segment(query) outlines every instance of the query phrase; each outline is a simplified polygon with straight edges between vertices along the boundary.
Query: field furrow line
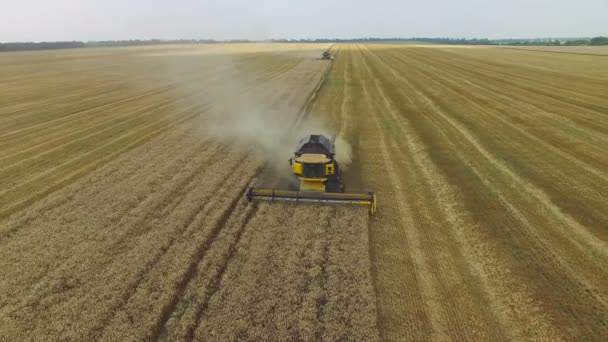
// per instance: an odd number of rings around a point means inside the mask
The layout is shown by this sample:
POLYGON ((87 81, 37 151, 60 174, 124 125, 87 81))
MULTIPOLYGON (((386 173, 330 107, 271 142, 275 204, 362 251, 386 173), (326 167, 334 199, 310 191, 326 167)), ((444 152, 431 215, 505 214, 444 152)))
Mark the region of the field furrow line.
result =
MULTIPOLYGON (((514 84, 528 83, 534 87, 545 89, 550 93, 556 94, 561 93, 569 93, 577 99, 581 99, 591 103, 596 102, 602 99, 602 93, 600 89, 607 87, 608 83, 604 80, 547 71, 540 71, 536 69, 527 69, 519 66, 509 65, 473 58, 463 56, 453 52, 446 52, 441 55, 446 55, 449 57, 444 60, 454 66, 467 67, 462 69, 477 70, 504 78, 505 76, 512 80, 514 84)), ((443 58, 443 56, 430 56, 434 59, 438 58, 443 58)), ((565 98, 573 98, 569 96, 565 98)))
POLYGON ((330 299, 327 292, 328 283, 327 264, 328 264, 329 242, 327 238, 329 234, 329 229, 334 229, 331 218, 333 216, 330 208, 322 208, 316 221, 317 224, 311 228, 311 236, 305 249, 311 252, 307 255, 305 288, 303 289, 301 301, 298 306, 299 327, 302 331, 299 338, 303 340, 308 338, 312 338, 317 341, 323 340, 326 334, 327 316, 325 309, 330 299))
MULTIPOLYGON (((44 135, 47 139, 41 139, 26 147, 22 145, 15 145, 6 149, 5 154, 0 157, 0 161, 4 165, 0 170, 10 167, 14 164, 23 163, 29 159, 37 157, 48 150, 47 145, 56 149, 61 141, 71 141, 80 138, 84 135, 89 135, 93 132, 98 130, 103 127, 108 127, 108 124, 115 125, 126 118, 132 116, 134 112, 126 111, 121 115, 111 115, 106 117, 102 120, 98 121, 87 119, 88 123, 80 129, 66 134, 64 126, 58 126, 55 134, 48 132, 44 135), (12 164, 9 162, 11 159, 15 160, 12 164)), ((168 100, 163 102, 151 104, 133 111, 141 114, 152 110, 160 106, 166 106, 169 102, 168 100)), ((20 136, 21 139, 32 142, 34 139, 24 136, 20 136)))
MULTIPOLYGON (((196 268, 204 257, 222 229, 230 214, 242 199, 242 196, 232 196, 228 205, 213 213, 209 226, 209 231, 205 234, 205 238, 197 243, 194 251, 194 256, 183 269, 172 284, 172 293, 164 299, 157 312, 149 314, 156 316, 155 323, 147 329, 147 338, 151 340, 158 340, 161 335, 162 329, 165 325, 171 314, 175 309, 183 292, 195 274, 196 268)), ((253 179, 253 175, 249 178, 235 178, 235 184, 239 186, 219 194, 235 193, 244 194, 249 182, 253 179)), ((128 311, 122 310, 113 320, 115 323, 110 322, 111 326, 116 325, 128 324, 128 311)), ((193 221, 188 224, 188 230, 196 229, 196 226, 200 224, 201 216, 200 213, 193 217, 193 221)), ((108 329, 109 326, 105 326, 104 332, 105 338, 112 338, 112 329, 108 329)))
POLYGON ((369 214, 359 208, 330 208, 328 225, 324 232, 324 236, 320 237, 324 244, 325 262, 323 278, 324 282, 324 305, 316 311, 322 312, 320 318, 323 325, 322 339, 332 341, 345 340, 349 339, 365 341, 381 341, 378 323, 378 310, 376 306, 376 295, 372 281, 369 236, 368 226, 370 222, 369 214), (340 220, 333 219, 339 215, 340 220))
POLYGON ((571 54, 578 55, 594 56, 607 57, 608 55, 608 54, 598 54, 586 53, 567 51, 559 51, 543 50, 526 47, 511 47, 501 46, 502 49, 507 49, 521 51, 530 51, 534 52, 551 53, 571 54))
MULTIPOLYGON (((477 74, 471 74, 465 69, 456 69, 441 60, 436 62, 425 55, 419 55, 414 53, 406 54, 391 54, 392 59, 401 64, 416 68, 417 72, 426 73, 435 84, 438 78, 443 79, 450 78, 454 83, 459 85, 464 81, 468 87, 453 86, 452 89, 463 96, 475 98, 475 101, 489 109, 498 110, 514 124, 520 124, 534 122, 535 117, 529 116, 532 109, 536 115, 537 111, 551 121, 543 120, 532 127, 522 126, 542 139, 548 139, 546 129, 541 132, 532 129, 539 126, 544 126, 552 122, 552 129, 562 133, 561 141, 570 140, 577 136, 572 133, 582 133, 583 135, 577 139, 577 143, 586 145, 589 150, 597 149, 597 143, 605 140, 608 136, 608 121, 602 120, 592 113, 586 113, 566 108, 562 105, 553 101, 547 101, 531 93, 514 88, 498 80, 488 80, 477 74), (476 91, 467 90, 471 87, 476 87, 476 91), (566 125, 559 125, 566 120, 566 125), (437 71, 431 73, 429 69, 437 71), (595 146, 591 141, 596 141, 595 146)), ((553 140, 554 144, 560 142, 553 140)), ((582 149, 581 154, 586 152, 582 149)))
MULTIPOLYGON (((601 302, 602 302, 600 295, 597 291, 601 288, 598 285, 604 281, 598 279, 588 278, 584 279, 580 278, 577 273, 567 267, 560 255, 554 253, 553 250, 545 247, 543 241, 533 236, 528 236, 526 239, 527 243, 540 244, 535 247, 528 247, 526 250, 534 251, 539 250, 545 251, 542 253, 536 253, 538 262, 538 264, 543 265, 548 270, 553 269, 554 274, 559 274, 560 279, 557 283, 561 284, 564 280, 564 277, 569 278, 569 281, 575 284, 574 288, 584 288, 588 289, 589 293, 578 292, 579 300, 582 300, 583 297, 591 295, 601 302), (559 262, 554 267, 550 267, 555 261, 559 262), (592 284, 596 283, 590 287, 585 284, 592 284)), ((444 113, 438 108, 431 107, 432 111, 439 114, 442 119, 448 122, 448 124, 455 128, 458 136, 462 136, 470 142, 468 132, 462 127, 455 127, 453 121, 444 113)), ((525 216, 518 212, 513 214, 519 219, 524 219, 523 223, 527 230, 523 230, 520 232, 526 234, 530 231, 535 231, 534 226, 529 224, 525 216)), ((503 198, 502 201, 506 208, 515 208, 507 200, 503 198)), ((492 185, 497 184, 489 181, 485 183, 488 187, 492 186, 493 191, 497 188, 492 185)), ((442 130, 446 129, 446 126, 440 123, 436 123, 438 127, 443 127, 442 130)), ((497 168, 501 166, 494 165, 494 161, 488 160, 490 164, 497 168)), ((567 221, 566 227, 572 228, 572 224, 567 221)), ((456 152, 464 149, 455 147, 456 152)), ((486 159, 488 156, 482 152, 480 152, 486 159)), ((554 286, 556 286, 556 281, 550 283, 554 286)), ((464 156, 460 156, 462 160, 466 160, 464 156)), ((523 191, 529 190, 524 187, 522 186, 523 191)), ((594 273, 587 275, 590 276, 595 277, 594 273)), ((483 176, 477 174, 482 179, 483 181, 483 176)), ((587 299, 587 301, 593 301, 593 299, 587 299)), ((423 94, 420 98, 424 98, 423 94)), ((428 99, 424 101, 431 101, 428 99)))
MULTIPOLYGON (((426 103, 423 105, 429 107, 431 111, 437 114, 452 126, 477 149, 489 163, 514 181, 523 191, 536 198, 537 202, 542 204, 556 217, 560 219, 565 227, 575 228, 574 231, 587 248, 590 247, 594 249, 604 256, 608 256, 608 245, 599 239, 584 226, 569 215, 565 213, 551 201, 551 198, 540 188, 519 176, 510 167, 493 156, 466 127, 444 112, 445 107, 437 104, 428 96, 434 96, 427 91, 421 89, 416 91, 421 99, 426 103)), ((424 76, 429 81, 433 82, 430 76, 424 76)), ((402 75, 401 80, 406 82, 402 75)), ((572 233, 569 228, 568 234, 572 233)), ((410 72, 414 71, 410 69, 410 72)))
MULTIPOLYGON (((97 336, 106 332, 112 321, 117 319, 117 316, 125 312, 124 307, 127 306, 134 296, 145 285, 144 282, 150 275, 154 269, 159 267, 162 259, 166 259, 169 255, 170 251, 175 250, 175 246, 180 240, 184 236, 188 235, 198 217, 206 215, 213 212, 216 208, 215 196, 224 196, 229 190, 218 191, 210 190, 206 198, 200 199, 200 204, 193 206, 199 210, 192 210, 186 218, 181 217, 180 228, 171 231, 172 236, 164 241, 159 253, 155 255, 145 263, 143 267, 138 270, 138 273, 126 287, 129 290, 125 292, 115 301, 115 304, 108 310, 108 314, 103 319, 98 322, 97 327, 93 329, 93 336, 97 336)), ((232 165, 232 170, 236 170, 239 166, 247 157, 245 155, 232 165)), ((174 213, 181 213, 181 209, 175 209, 169 218, 176 216, 174 213)), ((188 196, 181 194, 180 198, 182 202, 188 200, 188 196)), ((134 245, 132 250, 136 251, 142 249, 134 245)), ((221 188, 221 183, 217 183, 217 188, 221 188)), ((169 196, 165 198, 173 198, 169 196)), ((190 191, 185 193, 192 193, 190 191)))
MULTIPOLYGON (((140 122, 159 114, 156 112, 161 112, 169 107, 173 104, 169 101, 165 101, 164 103, 156 104, 128 114, 123 117, 116 118, 112 118, 110 125, 93 126, 92 128, 85 131, 90 133, 74 139, 65 139, 69 137, 61 137, 49 143, 52 147, 45 149, 27 157, 19 159, 12 164, 6 163, 0 168, 0 175, 5 175, 4 179, 10 182, 12 178, 8 175, 14 174, 13 178, 23 175, 22 169, 34 169, 39 163, 43 163, 48 160, 56 160, 56 158, 52 158, 54 152, 65 154, 64 150, 69 150, 69 146, 81 146, 83 142, 96 137, 104 137, 104 133, 111 133, 120 132, 120 127, 128 128, 130 124, 140 122), (58 141, 64 141, 59 144, 52 144, 58 141)), ((80 134, 84 131, 81 131, 75 134, 80 134)))
MULTIPOLYGON (((462 227, 456 231, 455 237, 462 238, 467 235, 470 240, 477 244, 477 248, 472 248, 468 251, 482 252, 486 258, 474 258, 475 254, 468 254, 471 263, 469 267, 480 271, 480 266, 484 268, 480 275, 492 286, 487 286, 484 291, 488 294, 488 298, 495 300, 499 299, 498 303, 492 304, 503 308, 496 311, 503 312, 507 315, 501 318, 503 326, 517 328, 515 332, 516 336, 528 336, 529 332, 529 324, 534 324, 538 330, 548 334, 551 331, 552 327, 546 323, 541 313, 534 306, 530 307, 531 300, 525 298, 529 296, 524 289, 515 290, 514 281, 503 275, 499 277, 495 271, 501 263, 496 259, 487 254, 490 249, 479 246, 481 236, 469 235, 474 232, 473 229, 463 236, 463 227, 470 227, 470 225, 463 224, 461 216, 455 213, 449 202, 443 204, 443 210, 452 215, 450 227, 462 227), (528 302, 525 306, 521 305, 518 309, 522 311, 511 311, 514 309, 504 297, 505 290, 511 293, 510 299, 516 300, 521 303, 528 302), (530 322, 529 318, 534 312, 537 318, 530 322), (493 288, 499 288, 496 293, 493 288)), ((391 74, 398 79, 401 86, 409 84, 408 80, 402 78, 389 66, 376 57, 376 59, 379 63, 384 65, 391 74)), ((431 170, 433 167, 427 161, 427 166, 418 166, 419 170, 431 170)), ((428 118, 429 116, 425 113, 410 117, 428 118)), ((454 198, 449 193, 445 193, 446 198, 454 198)), ((409 100, 405 97, 403 100, 406 104, 409 100)), ((498 269, 505 269, 505 266, 499 266, 498 269)), ((387 87, 396 87, 387 83, 387 87)), ((412 139, 412 135, 407 135, 408 139, 412 139)), ((444 188, 439 186, 436 191, 444 188)), ((417 94, 413 88, 412 94, 417 94)), ((427 177, 437 177, 427 174, 427 177)), ((413 156, 419 155, 414 151, 413 156)), ((423 150, 420 146, 417 151, 423 150)), ((430 146, 428 148, 438 148, 430 146)), ((466 244, 471 246, 470 242, 466 244)), ((414 98, 416 102, 418 98, 414 98)), ((465 241, 458 241, 461 243, 465 241)))
MULTIPOLYGON (((204 294, 207 296, 207 300, 201 303, 197 303, 198 307, 192 321, 194 324, 187 329, 184 336, 185 340, 193 340, 195 332, 199 325, 209 305, 209 303, 213 297, 220 289, 225 273, 233 258, 244 231, 247 227, 252 217, 255 216, 258 210, 258 206, 254 204, 255 205, 248 205, 243 211, 242 219, 240 223, 236 224, 239 227, 231 244, 229 244, 225 257, 221 258, 222 262, 217 273, 212 279, 207 288, 210 289, 204 294)), ((167 324, 168 320, 162 319, 161 335, 167 324)), ((183 300, 183 292, 189 284, 185 284, 181 294, 179 300, 183 300)), ((225 226, 231 219, 227 219, 224 223, 225 226)), ((194 274, 191 278, 189 279, 194 279, 194 274)), ((225 228, 223 226, 220 230, 225 228)), ((216 238, 212 241, 215 242, 216 238)))
MULTIPOLYGON (((464 219, 453 210, 446 209, 445 199, 454 199, 453 195, 447 191, 447 185, 438 179, 438 174, 429 170, 433 168, 430 163, 423 164, 422 157, 424 146, 414 142, 415 134, 399 116, 399 112, 390 101, 384 91, 383 85, 377 78, 370 76, 376 86, 375 98, 380 102, 374 107, 379 109, 386 121, 395 126, 393 130, 386 127, 385 131, 394 132, 388 142, 389 155, 398 156, 404 154, 407 158, 395 158, 396 170, 403 170, 412 180, 401 189, 407 189, 408 196, 402 200, 412 203, 412 220, 417 223, 412 225, 412 230, 419 230, 418 237, 421 251, 442 251, 426 256, 430 270, 436 270, 432 274, 440 301, 445 308, 458 308, 459 313, 446 313, 447 333, 456 339, 495 339, 504 335, 503 327, 505 323, 504 316, 497 327, 498 318, 492 312, 487 310, 487 288, 482 289, 475 283, 467 282, 467 279, 475 278, 469 261, 465 260, 457 246, 461 245, 450 229, 444 227, 460 227, 464 219), (423 188, 434 189, 432 198, 423 198, 428 191, 423 188), (410 158, 414 165, 406 162, 410 158), (444 216, 441 220, 437 219, 444 216)), ((367 72, 373 75, 367 65, 367 72)))
MULTIPOLYGON (((65 125, 68 123, 64 123, 49 128, 57 131, 56 134, 47 130, 42 136, 40 131, 33 132, 29 135, 20 135, 16 138, 35 142, 37 138, 41 141, 32 146, 29 146, 25 151, 21 145, 16 145, 12 154, 2 157, 2 161, 15 155, 20 155, 30 149, 48 145, 54 146, 52 142, 83 134, 81 130, 91 129, 95 129, 95 127, 106 127, 105 123, 114 121, 120 118, 132 117, 133 112, 140 113, 144 113, 151 109, 155 111, 162 112, 162 110, 177 106, 182 102, 191 100, 204 94, 199 93, 195 94, 191 93, 176 99, 168 91, 162 94, 162 101, 158 101, 151 103, 143 103, 143 106, 137 102, 130 103, 134 108, 127 110, 129 107, 119 106, 115 112, 124 113, 122 114, 113 114, 106 117, 101 117, 106 120, 96 121, 97 118, 79 117, 73 120, 70 124, 82 126, 80 130, 67 135, 65 133, 65 125), (55 137, 55 139, 48 139, 48 137, 55 137)), ((215 80, 219 81, 222 77, 218 75, 215 80)), ((178 92, 178 87, 172 90, 178 92)), ((187 86, 182 84, 180 88, 187 86)))
MULTIPOLYGON (((431 270, 421 248, 417 243, 420 241, 417 232, 413 227, 415 226, 407 199, 403 197, 404 188, 386 144, 385 139, 385 130, 380 121, 378 116, 373 115, 373 123, 376 129, 378 147, 382 158, 382 163, 389 177, 390 185, 382 188, 392 190, 396 205, 394 210, 398 213, 394 216, 398 222, 400 233, 404 235, 400 242, 405 244, 405 249, 410 260, 413 277, 404 290, 408 293, 413 293, 412 288, 416 289, 421 298, 403 298, 407 300, 416 300, 416 302, 402 304, 406 307, 410 306, 419 307, 425 317, 424 321, 418 322, 422 326, 412 327, 412 331, 408 331, 408 338, 421 339, 447 339, 446 317, 441 305, 438 300, 438 295, 431 279, 431 270), (420 337, 426 334, 424 323, 429 325, 428 337, 420 337)), ((363 83, 363 97, 370 111, 373 107, 372 98, 367 85, 363 83)), ((366 63, 361 59, 359 63, 366 63)))
MULTIPOLYGON (((93 152, 101 151, 120 144, 120 147, 115 149, 110 153, 104 155, 79 167, 76 171, 70 172, 66 175, 61 177, 49 186, 45 187, 41 190, 29 194, 29 196, 0 210, 0 219, 6 217, 17 210, 25 207, 29 205, 34 201, 43 197, 56 190, 61 188, 80 176, 89 172, 95 169, 124 152, 129 150, 166 130, 199 115, 195 110, 195 113, 178 119, 174 118, 169 118, 146 125, 144 131, 140 130, 133 132, 129 132, 112 140, 106 144, 92 150, 85 154, 77 156, 58 166, 49 169, 28 180, 20 185, 22 187, 46 176, 50 176, 61 167, 65 168, 72 163, 91 156, 93 152), (125 144, 124 140, 131 140, 125 144)), ((7 190, 0 192, 1 195, 6 195, 7 190)))
MULTIPOLYGON (((158 95, 162 93, 185 91, 189 93, 191 97, 202 95, 198 93, 194 94, 192 91, 188 91, 189 88, 199 84, 202 79, 206 82, 214 82, 229 79, 225 72, 233 66, 229 65, 223 65, 220 69, 212 71, 211 78, 208 73, 202 77, 198 75, 190 78, 179 83, 171 84, 165 86, 158 90, 138 96, 115 102, 98 107, 88 108, 75 114, 86 114, 90 116, 100 111, 110 111, 109 106, 113 106, 120 110, 123 105, 128 102, 136 103, 132 100, 142 100, 149 97, 149 95, 158 95)), ((70 114, 66 116, 56 119, 60 122, 55 121, 43 123, 44 124, 56 123, 58 124, 51 127, 62 127, 76 120, 83 120, 87 118, 81 115, 77 116, 70 114), (63 122, 68 119, 70 122, 63 122)), ((256 85, 263 80, 269 81, 282 73, 276 71, 272 73, 258 73, 256 78, 249 80, 249 84, 256 85)), ((40 136, 40 126, 38 130, 32 131, 31 135, 40 136)), ((25 138, 21 133, 17 138, 21 139, 25 138)), ((237 71, 232 71, 233 75, 237 71)), ((2 136, 0 136, 0 141, 2 140, 2 136)), ((19 133, 20 131, 12 131, 15 132, 19 133)), ((242 73, 240 77, 244 77, 242 73)), ((278 64, 279 67, 283 64, 278 64)))
POLYGON ((344 83, 339 114, 340 116, 338 120, 340 126, 337 132, 337 136, 345 136, 348 132, 348 127, 350 124, 350 119, 349 106, 351 103, 349 88, 353 86, 351 84, 352 80, 350 76, 351 71, 350 68, 351 63, 349 58, 347 56, 346 59, 343 63, 344 63, 344 68, 342 76, 342 80, 344 83))
POLYGON ((58 118, 34 125, 29 126, 19 129, 10 131, 0 135, 0 142, 2 142, 5 138, 19 134, 25 131, 32 130, 40 131, 40 129, 50 125, 62 123, 70 120, 79 115, 85 114, 100 110, 108 110, 113 107, 135 100, 153 96, 168 90, 175 86, 173 83, 160 88, 138 95, 133 96, 126 99, 115 101, 109 103, 75 112, 66 115, 58 118))
MULTIPOLYGON (((429 59, 423 56, 415 60, 409 56, 416 54, 407 54, 410 58, 430 69, 435 70, 432 74, 418 67, 419 71, 443 80, 459 80, 459 84, 454 83, 451 89, 455 92, 469 98, 474 98, 476 104, 483 104, 486 110, 491 108, 499 111, 507 117, 513 118, 512 120, 525 117, 532 109, 535 114, 542 114, 544 118, 549 119, 554 123, 554 129, 566 132, 571 140, 573 130, 583 136, 577 141, 586 145, 590 149, 597 149, 597 145, 608 141, 608 126, 599 127, 597 117, 592 115, 586 115, 584 119, 580 117, 581 113, 565 111, 555 104, 549 108, 545 109, 539 105, 547 107, 548 102, 536 102, 532 101, 529 94, 520 94, 515 102, 513 93, 506 93, 510 89, 503 84, 498 87, 488 82, 475 84, 475 80, 471 81, 471 77, 461 73, 455 73, 452 69, 446 68, 438 69, 439 64, 428 64, 429 59), (468 91, 464 88, 459 86, 464 77, 468 87, 473 87, 477 91, 468 91), (447 78, 448 74, 454 77, 447 78), (590 129, 593 133, 586 131, 590 129)), ((402 63, 408 64, 405 60, 405 55, 393 56, 402 63)), ((547 124, 547 120, 543 120, 542 124, 547 124)))
MULTIPOLYGON (((149 229, 146 225, 147 219, 157 219, 158 213, 162 207, 167 205, 176 195, 182 195, 176 198, 183 200, 183 195, 191 184, 197 180, 196 178, 205 166, 205 161, 224 154, 223 150, 213 147, 201 155, 199 162, 193 162, 190 156, 181 157, 181 161, 188 160, 192 162, 188 165, 170 164, 158 174, 169 174, 171 178, 166 181, 167 186, 158 191, 153 190, 147 195, 135 195, 147 197, 130 206, 116 209, 123 214, 117 214, 118 220, 109 220, 101 227, 97 227, 96 232, 90 235, 90 244, 74 246, 82 250, 63 251, 70 258, 57 261, 57 265, 52 266, 52 272, 39 272, 39 280, 30 281, 33 285, 31 290, 22 290, 21 292, 29 291, 37 296, 27 297, 29 301, 36 302, 41 300, 48 292, 47 288, 53 288, 53 279, 61 279, 61 274, 65 274, 77 264, 83 269, 78 273, 82 274, 92 269, 106 269, 111 263, 115 263, 115 258, 125 252, 133 248, 133 244, 137 242, 142 235, 148 233, 149 229), (107 240, 103 235, 106 230, 110 230, 113 226, 124 227, 120 232, 112 234, 116 239, 112 242, 99 246, 100 241, 107 240), (97 256, 86 259, 92 253, 97 256), (189 165, 195 165, 194 167, 188 168, 189 165)), ((26 303, 21 306, 31 305, 26 303)), ((19 309, 19 305, 14 308, 19 309)))
POLYGON ((425 101, 427 106, 435 113, 439 114, 442 119, 446 121, 474 146, 489 163, 497 169, 503 172, 517 184, 521 187, 522 191, 529 194, 539 202, 544 204, 550 213, 561 221, 563 226, 569 229, 564 231, 564 235, 570 235, 572 232, 571 228, 577 228, 574 232, 580 235, 580 239, 585 244, 579 247, 580 250, 586 250, 590 248, 605 257, 608 246, 602 241, 593 235, 583 226, 570 217, 563 213, 556 207, 552 205, 547 195, 540 189, 534 186, 522 178, 492 155, 472 134, 466 127, 462 125, 445 113, 443 109, 430 98, 421 91, 418 91, 419 97, 425 101))
POLYGON ((466 61, 453 62, 449 60, 445 60, 442 62, 448 64, 451 68, 472 74, 490 80, 497 81, 528 93, 533 93, 544 97, 544 101, 550 99, 558 103, 563 106, 574 108, 578 110, 582 109, 596 115, 604 116, 608 115, 608 108, 601 105, 592 104, 603 98, 600 93, 594 101, 585 102, 577 99, 589 96, 577 92, 573 93, 561 87, 557 88, 548 86, 533 79, 525 79, 526 83, 520 81, 519 76, 515 76, 504 72, 500 67, 490 70, 486 70, 479 64, 472 64, 466 61), (568 93, 570 96, 563 96, 562 93, 568 93), (565 98, 569 99, 566 102, 565 98))
MULTIPOLYGON (((13 230, 28 226, 38 226, 51 220, 57 220, 56 216, 47 216, 53 210, 67 210, 66 204, 71 201, 86 201, 88 196, 92 197, 101 196, 100 203, 108 203, 116 193, 120 193, 122 185, 120 182, 112 182, 113 179, 119 179, 128 184, 135 184, 135 177, 141 182, 146 181, 140 177, 140 173, 146 174, 158 172, 160 164, 171 164, 180 156, 169 150, 171 144, 178 144, 180 138, 190 135, 195 128, 190 127, 186 130, 182 130, 183 135, 164 136, 166 143, 162 145, 164 149, 156 148, 152 149, 152 145, 143 145, 137 148, 141 153, 131 156, 127 160, 123 157, 114 164, 109 164, 101 169, 98 175, 93 178, 84 180, 70 185, 70 188, 66 189, 67 195, 59 196, 50 196, 48 200, 33 206, 31 211, 17 213, 4 222, 5 224, 0 232, 13 230), (94 189, 94 191, 84 194, 81 188, 94 189), (145 166, 141 167, 144 158, 146 162, 145 166), (148 153, 153 157, 145 157, 148 153)), ((126 208, 113 208, 111 212, 103 213, 108 216, 121 217, 126 208)))
MULTIPOLYGON (((405 204, 409 201, 401 194, 406 191, 397 175, 397 170, 392 161, 392 157, 384 140, 384 136, 380 134, 379 139, 380 151, 396 197, 398 217, 400 218, 401 226, 407 238, 407 244, 406 248, 411 256, 413 263, 413 267, 412 271, 416 273, 419 281, 418 288, 421 292, 423 299, 421 305, 425 306, 425 314, 429 321, 432 330, 431 331, 430 339, 437 340, 447 340, 449 335, 449 330, 447 324, 447 315, 441 302, 431 274, 432 269, 426 257, 423 252, 424 246, 420 245, 420 239, 412 217, 411 209, 405 204)), ((385 129, 378 124, 377 128, 380 132, 385 129)))

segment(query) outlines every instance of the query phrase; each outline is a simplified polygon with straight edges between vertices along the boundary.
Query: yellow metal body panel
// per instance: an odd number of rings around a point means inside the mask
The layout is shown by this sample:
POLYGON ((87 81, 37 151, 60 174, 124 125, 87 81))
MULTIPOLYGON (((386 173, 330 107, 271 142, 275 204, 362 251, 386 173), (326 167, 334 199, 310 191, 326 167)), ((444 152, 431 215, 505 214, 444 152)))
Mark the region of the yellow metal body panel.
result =
POLYGON ((325 165, 325 174, 328 176, 334 175, 335 171, 335 167, 334 163, 329 163, 325 165))
POLYGON ((312 178, 306 178, 300 177, 300 191, 325 191, 325 183, 326 179, 324 178, 318 178, 320 179, 312 178))
POLYGON ((294 161, 292 165, 293 167, 293 173, 297 175, 301 175, 302 173, 302 164, 294 161))

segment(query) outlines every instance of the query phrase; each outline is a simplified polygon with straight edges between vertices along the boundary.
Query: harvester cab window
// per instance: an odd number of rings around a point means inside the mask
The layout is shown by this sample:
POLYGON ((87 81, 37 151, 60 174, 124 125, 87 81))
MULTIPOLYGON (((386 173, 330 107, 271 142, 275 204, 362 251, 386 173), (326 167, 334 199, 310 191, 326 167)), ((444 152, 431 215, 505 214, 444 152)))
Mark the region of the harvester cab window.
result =
POLYGON ((324 178, 325 176, 325 169, 324 164, 316 163, 304 163, 303 166, 302 172, 302 176, 306 178, 324 178))

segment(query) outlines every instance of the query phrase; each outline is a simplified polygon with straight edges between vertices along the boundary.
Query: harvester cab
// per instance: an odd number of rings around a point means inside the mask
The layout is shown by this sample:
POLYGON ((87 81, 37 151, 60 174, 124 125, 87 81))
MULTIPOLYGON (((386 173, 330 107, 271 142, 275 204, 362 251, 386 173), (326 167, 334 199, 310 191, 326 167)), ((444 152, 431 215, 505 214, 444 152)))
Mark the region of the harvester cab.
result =
POLYGON ((249 188, 246 195, 250 201, 257 200, 299 203, 315 203, 340 205, 363 206, 369 207, 370 213, 374 214, 376 210, 376 196, 372 193, 344 193, 344 186, 341 167, 335 157, 335 148, 334 139, 329 139, 323 135, 306 135, 299 143, 293 157, 289 159, 293 173, 298 179, 299 191, 253 188, 249 188))
POLYGON ((293 157, 289 159, 294 173, 298 177, 301 191, 314 191, 341 192, 345 191, 341 176, 341 172, 339 164, 334 158, 334 139, 330 140, 322 135, 309 135, 301 139, 293 157))

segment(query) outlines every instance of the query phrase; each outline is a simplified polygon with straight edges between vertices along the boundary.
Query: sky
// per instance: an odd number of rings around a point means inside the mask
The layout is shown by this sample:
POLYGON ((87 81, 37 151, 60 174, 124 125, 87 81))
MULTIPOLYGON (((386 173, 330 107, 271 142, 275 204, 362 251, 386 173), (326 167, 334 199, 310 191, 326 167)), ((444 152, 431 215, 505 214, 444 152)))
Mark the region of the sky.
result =
POLYGON ((0 21, 0 42, 19 41, 113 40, 132 39, 248 39, 261 40, 273 38, 338 38, 387 37, 522 38, 561 37, 587 37, 608 35, 608 0, 375 0, 371 1, 343 0, 249 0, 164 0, 1 0, 0 21))

